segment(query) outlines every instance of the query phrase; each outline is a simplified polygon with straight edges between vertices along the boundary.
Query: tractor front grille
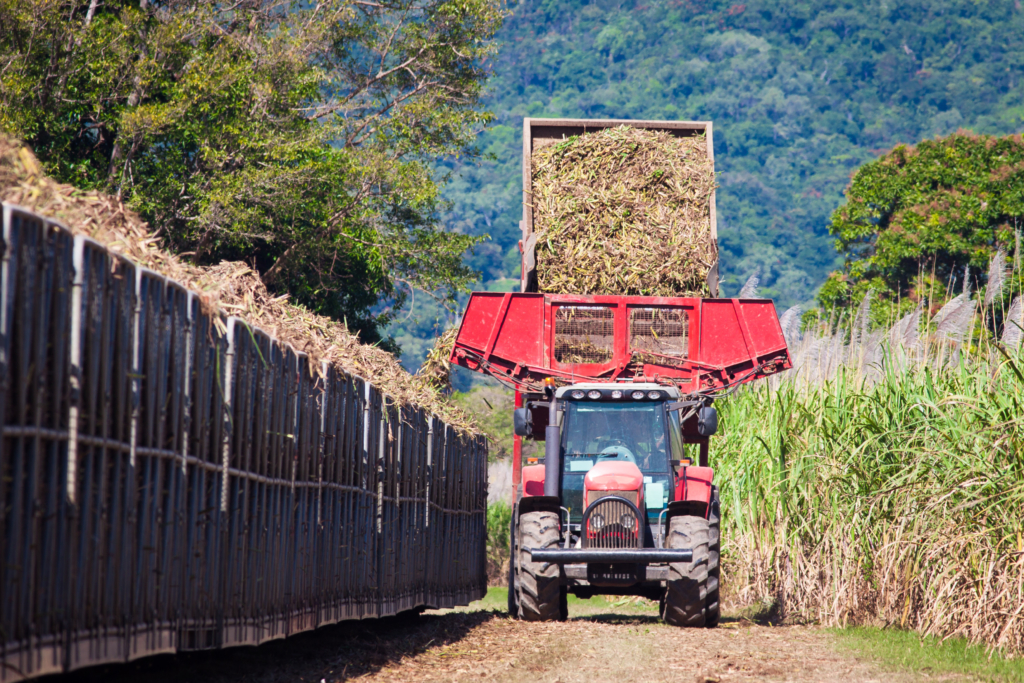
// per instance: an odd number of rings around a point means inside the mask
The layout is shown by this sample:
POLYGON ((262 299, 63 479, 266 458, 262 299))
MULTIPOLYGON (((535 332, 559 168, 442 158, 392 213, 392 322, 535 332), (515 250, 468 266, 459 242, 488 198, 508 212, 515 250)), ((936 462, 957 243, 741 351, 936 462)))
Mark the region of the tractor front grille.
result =
POLYGON ((641 547, 643 520, 636 506, 620 497, 605 496, 592 503, 587 509, 582 520, 582 547, 589 548, 625 549, 641 547))

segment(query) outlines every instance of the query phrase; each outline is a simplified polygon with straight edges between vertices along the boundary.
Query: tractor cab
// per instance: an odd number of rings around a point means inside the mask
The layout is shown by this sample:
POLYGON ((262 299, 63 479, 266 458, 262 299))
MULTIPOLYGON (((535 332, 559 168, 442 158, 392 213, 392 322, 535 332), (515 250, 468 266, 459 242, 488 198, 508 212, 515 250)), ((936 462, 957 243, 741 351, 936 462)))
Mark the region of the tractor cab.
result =
POLYGON ((583 384, 560 388, 555 395, 562 402, 561 439, 562 463, 562 503, 568 512, 569 531, 578 539, 585 508, 602 497, 617 495, 625 498, 638 508, 639 520, 646 528, 644 546, 654 547, 649 525, 656 524, 672 498, 675 474, 673 463, 679 464, 684 458, 679 419, 680 409, 670 410, 666 406, 680 398, 678 389, 641 382, 626 388, 616 385, 583 384))

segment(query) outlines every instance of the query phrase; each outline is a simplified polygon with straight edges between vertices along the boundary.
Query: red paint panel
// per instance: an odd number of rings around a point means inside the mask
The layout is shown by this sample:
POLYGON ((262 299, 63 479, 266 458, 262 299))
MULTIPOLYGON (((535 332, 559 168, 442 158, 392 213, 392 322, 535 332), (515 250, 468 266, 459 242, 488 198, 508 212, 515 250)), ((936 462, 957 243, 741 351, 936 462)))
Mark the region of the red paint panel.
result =
POLYGON ((773 303, 769 300, 705 299, 660 297, 548 295, 513 293, 506 294, 477 292, 470 299, 451 358, 453 363, 478 371, 491 373, 526 390, 539 391, 538 383, 548 377, 557 377, 565 381, 614 381, 620 377, 643 375, 647 381, 681 380, 684 390, 727 386, 734 382, 750 381, 792 367, 773 303), (614 311, 612 359, 606 363, 563 365, 555 362, 552 336, 555 311, 564 305, 591 305, 606 306, 614 311), (635 367, 629 348, 629 307, 653 307, 686 309, 690 318, 689 357, 665 360, 665 364, 648 360, 642 367, 635 367))
POLYGON ((643 476, 640 470, 635 464, 627 462, 603 462, 595 465, 588 471, 584 479, 584 488, 588 491, 637 491, 643 483, 643 476))
POLYGON ((774 305, 771 300, 741 300, 719 299, 702 301, 700 332, 700 360, 711 365, 727 367, 787 348, 774 305), (745 339, 749 339, 752 348, 748 349, 745 339))
POLYGON ((531 465, 522 468, 523 490, 524 497, 529 496, 544 496, 544 479, 545 469, 544 465, 531 465))
POLYGON ((513 365, 520 364, 543 367, 549 367, 543 353, 541 334, 544 326, 544 303, 542 295, 519 294, 513 295, 509 294, 510 300, 503 322, 496 332, 497 336, 493 350, 493 356, 506 360, 513 365))
POLYGON ((707 467, 689 466, 681 469, 676 481, 676 491, 675 500, 680 501, 697 501, 706 503, 710 502, 713 479, 713 468, 707 467), (683 474, 685 470, 685 483, 683 474))
POLYGON ((767 300, 741 301, 740 304, 744 321, 758 356, 786 347, 786 344, 775 308, 772 302, 767 300))
POLYGON ((700 361, 714 366, 727 367, 749 359, 749 355, 746 348, 736 312, 731 299, 720 299, 702 301, 700 323, 700 361))
POLYGON ((468 303, 458 335, 458 344, 483 352, 487 346, 488 341, 503 300, 505 295, 497 293, 474 292, 468 303))

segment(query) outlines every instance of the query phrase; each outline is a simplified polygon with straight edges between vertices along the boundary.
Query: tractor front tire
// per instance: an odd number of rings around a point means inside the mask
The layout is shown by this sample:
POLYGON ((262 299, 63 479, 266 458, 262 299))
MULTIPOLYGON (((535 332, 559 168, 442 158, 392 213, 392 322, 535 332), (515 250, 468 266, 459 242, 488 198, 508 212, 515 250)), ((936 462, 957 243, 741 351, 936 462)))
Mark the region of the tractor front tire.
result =
POLYGON ((556 564, 532 561, 529 549, 557 549, 559 541, 559 515, 553 512, 541 511, 526 513, 520 516, 518 524, 518 537, 516 545, 518 552, 518 602, 519 618, 528 621, 556 621, 562 618, 563 610, 560 566, 556 564))
POLYGON ((662 601, 662 618, 671 625, 686 627, 702 627, 706 625, 706 600, 708 591, 710 526, 708 520, 698 516, 677 516, 671 518, 666 548, 687 548, 692 550, 692 561, 670 563, 665 595, 662 601))

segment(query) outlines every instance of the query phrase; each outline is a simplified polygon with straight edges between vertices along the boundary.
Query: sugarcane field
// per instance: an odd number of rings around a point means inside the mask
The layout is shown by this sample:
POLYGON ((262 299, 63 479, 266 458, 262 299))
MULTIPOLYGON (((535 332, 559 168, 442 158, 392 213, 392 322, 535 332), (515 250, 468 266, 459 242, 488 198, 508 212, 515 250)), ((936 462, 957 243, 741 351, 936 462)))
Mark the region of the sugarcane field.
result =
POLYGON ((1024 9, 1020 1, 823 3, 434 0, 201 3, 8 0, 0 11, 0 683, 341 683, 345 681, 732 682, 1024 682, 1024 9))

